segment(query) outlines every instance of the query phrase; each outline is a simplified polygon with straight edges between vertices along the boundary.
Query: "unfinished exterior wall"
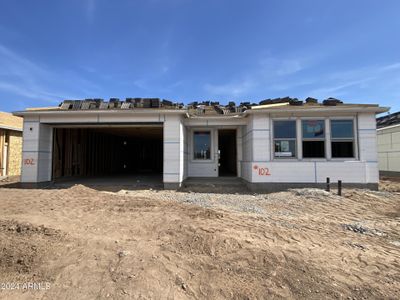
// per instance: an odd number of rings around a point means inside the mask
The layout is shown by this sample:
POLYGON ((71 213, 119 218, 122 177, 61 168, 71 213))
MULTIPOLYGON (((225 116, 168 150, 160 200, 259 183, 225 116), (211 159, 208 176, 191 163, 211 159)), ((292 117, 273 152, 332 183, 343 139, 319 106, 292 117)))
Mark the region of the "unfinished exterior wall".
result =
POLYGON ((111 114, 102 115, 94 114, 82 114, 79 116, 68 115, 64 116, 44 115, 40 117, 34 116, 24 118, 24 137, 22 161, 23 168, 21 181, 24 183, 44 182, 52 180, 52 162, 53 126, 60 124, 80 124, 84 120, 92 125, 127 123, 132 122, 155 123, 163 123, 163 154, 164 158, 163 169, 163 181, 166 188, 177 188, 183 180, 185 176, 185 160, 184 156, 185 150, 184 140, 185 132, 185 128, 182 121, 182 116, 178 114, 163 115, 159 114, 139 115, 132 116, 131 114, 122 115, 118 114, 111 114))
POLYGON ((22 132, 14 131, 9 131, 9 135, 8 156, 8 176, 19 176, 21 173, 22 151, 22 132))
POLYGON ((163 177, 164 187, 170 189, 174 189, 179 187, 184 178, 184 138, 185 132, 184 127, 181 116, 177 115, 166 115, 164 123, 164 160, 163 177))
POLYGON ((21 182, 29 183, 38 182, 45 182, 51 180, 52 152, 52 127, 48 125, 40 123, 39 118, 35 117, 24 119, 24 134, 22 154, 22 167, 21 182))
POLYGON ((22 132, 14 130, 4 129, 0 129, 0 176, 19 176, 21 173, 21 167, 22 145, 22 132))
POLYGON ((82 123, 86 126, 120 126, 120 124, 152 124, 156 126, 163 126, 163 183, 166 188, 178 188, 186 177, 219 177, 218 162, 218 131, 227 129, 236 131, 237 176, 242 178, 250 188, 267 190, 273 190, 297 186, 322 186, 329 176, 332 182, 342 180, 344 184, 369 185, 375 188, 378 182, 378 169, 375 110, 361 113, 362 109, 349 111, 339 108, 316 108, 293 110, 292 111, 278 110, 250 110, 244 114, 233 117, 190 117, 183 111, 142 110, 138 111, 114 111, 44 112, 40 114, 36 112, 27 113, 24 118, 24 130, 22 182, 42 182, 52 180, 52 152, 53 130, 55 126, 71 126, 80 127, 82 123), (325 157, 317 159, 304 158, 302 146, 302 120, 322 120, 325 125, 325 157), (330 121, 335 120, 352 120, 354 125, 354 151, 352 158, 332 158, 330 121), (294 120, 296 127, 296 157, 275 157, 274 124, 275 120, 294 120), (194 159, 193 134, 196 130, 207 130, 211 134, 210 159, 194 159))
POLYGON ((396 175, 400 175, 400 125, 396 125, 389 127, 378 129, 378 148, 379 166, 379 170, 385 173, 396 175))
POLYGON ((325 120, 326 128, 325 138, 326 152, 326 157, 322 159, 307 159, 302 157, 302 149, 301 120, 315 118, 315 116, 289 115, 291 116, 262 114, 251 116, 243 130, 243 149, 242 178, 249 183, 249 188, 272 190, 293 186, 297 184, 320 185, 325 183, 328 176, 332 182, 340 180, 347 184, 366 185, 376 188, 379 180, 378 170, 375 116, 372 112, 363 114, 341 115, 318 116, 318 119, 325 120), (335 159, 331 157, 330 144, 330 119, 353 119, 356 128, 355 133, 355 157, 351 159, 335 159), (297 158, 274 158, 273 127, 273 120, 296 120, 297 136, 297 158))

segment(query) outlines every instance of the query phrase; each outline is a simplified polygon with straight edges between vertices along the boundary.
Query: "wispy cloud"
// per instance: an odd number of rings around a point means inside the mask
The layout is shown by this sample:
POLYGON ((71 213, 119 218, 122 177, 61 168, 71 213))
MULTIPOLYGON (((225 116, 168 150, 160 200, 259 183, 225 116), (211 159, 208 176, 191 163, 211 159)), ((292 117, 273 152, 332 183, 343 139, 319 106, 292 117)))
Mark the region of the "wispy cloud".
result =
POLYGON ((391 73, 400 71, 400 63, 395 62, 390 64, 382 65, 365 66, 365 67, 344 70, 325 75, 319 76, 319 81, 320 87, 309 91, 308 94, 314 97, 320 97, 337 96, 349 94, 352 90, 359 89, 366 89, 373 85, 378 84, 382 88, 389 85, 399 77, 391 73))
POLYGON ((224 84, 220 85, 206 84, 204 87, 205 91, 210 94, 219 96, 223 96, 234 97, 242 96, 248 92, 256 83, 254 81, 248 80, 243 80, 245 81, 241 81, 224 84))
POLYGON ((390 64, 382 67, 381 70, 381 71, 385 71, 383 72, 387 71, 396 70, 400 69, 400 62, 398 62, 396 63, 390 64))
POLYGON ((274 87, 277 89, 285 89, 283 83, 287 77, 291 76, 307 68, 306 64, 303 60, 297 59, 281 59, 268 56, 258 61, 254 67, 244 72, 241 77, 221 84, 207 83, 202 88, 209 94, 217 96, 234 97, 238 97, 248 95, 253 90, 262 88, 267 86, 274 87))
POLYGON ((22 97, 26 99, 39 100, 54 104, 65 98, 79 98, 86 95, 82 94, 91 93, 97 90, 97 86, 73 72, 68 73, 68 71, 58 72, 53 71, 40 64, 34 62, 24 56, 1 44, 0 45, 0 64, 2 67, 0 70, 0 90, 22 97), (66 81, 66 79, 70 78, 70 81, 66 81))
POLYGON ((281 59, 269 57, 260 60, 260 66, 263 72, 270 75, 277 76, 284 76, 296 73, 304 69, 305 67, 304 62, 299 59, 281 59))
POLYGON ((357 86, 361 87, 363 85, 365 86, 366 83, 374 79, 374 77, 368 77, 370 78, 366 78, 352 81, 344 83, 333 84, 328 86, 315 89, 309 92, 309 95, 314 96, 312 97, 322 98, 330 96, 334 96, 343 95, 343 90, 348 88, 357 86))
POLYGON ((95 18, 96 4, 96 0, 84 0, 85 10, 86 18, 89 24, 91 24, 93 23, 95 18))

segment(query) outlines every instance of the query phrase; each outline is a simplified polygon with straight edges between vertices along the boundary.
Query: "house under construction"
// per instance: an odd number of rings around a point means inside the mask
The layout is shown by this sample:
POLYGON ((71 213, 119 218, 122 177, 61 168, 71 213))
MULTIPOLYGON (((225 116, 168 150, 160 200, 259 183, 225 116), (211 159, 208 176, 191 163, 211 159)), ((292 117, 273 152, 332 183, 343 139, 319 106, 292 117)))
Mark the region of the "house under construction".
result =
POLYGON ((377 140, 375 115, 389 110, 378 105, 345 104, 339 100, 330 98, 320 103, 316 99, 308 98, 304 101, 288 98, 262 100, 259 104, 248 103, 221 105, 217 102, 195 102, 185 105, 155 98, 128 98, 123 101, 115 98, 105 102, 101 99, 66 100, 57 107, 32 109, 16 112, 15 115, 24 117, 23 142, 22 183, 39 183, 78 177, 96 177, 120 174, 131 175, 150 174, 160 178, 165 188, 178 189, 186 179, 202 177, 211 182, 217 177, 238 177, 252 190, 273 191, 295 186, 322 186, 330 176, 331 181, 341 180, 348 185, 373 188, 377 188, 379 177, 378 173, 377 140))

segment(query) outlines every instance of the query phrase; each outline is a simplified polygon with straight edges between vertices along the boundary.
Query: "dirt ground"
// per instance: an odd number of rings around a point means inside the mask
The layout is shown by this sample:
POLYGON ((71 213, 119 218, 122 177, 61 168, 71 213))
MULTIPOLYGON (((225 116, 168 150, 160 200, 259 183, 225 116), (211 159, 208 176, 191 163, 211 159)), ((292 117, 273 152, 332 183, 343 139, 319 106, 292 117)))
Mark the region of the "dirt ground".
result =
POLYGON ((400 299, 400 183, 387 180, 381 183, 383 191, 346 190, 343 197, 313 189, 295 190, 267 195, 237 194, 213 194, 148 190, 111 192, 100 191, 79 185, 66 189, 28 189, 0 188, 0 285, 0 299, 234 299, 400 299), (5 289, 5 283, 47 283, 46 289, 5 289))

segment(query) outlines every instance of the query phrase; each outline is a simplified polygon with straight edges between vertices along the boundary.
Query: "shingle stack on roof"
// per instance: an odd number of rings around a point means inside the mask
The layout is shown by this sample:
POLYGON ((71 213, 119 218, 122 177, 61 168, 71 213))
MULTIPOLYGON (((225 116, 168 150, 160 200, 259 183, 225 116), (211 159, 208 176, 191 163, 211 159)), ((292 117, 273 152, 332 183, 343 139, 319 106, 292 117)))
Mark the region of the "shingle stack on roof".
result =
POLYGON ((336 106, 340 104, 344 104, 342 103, 344 102, 335 98, 330 97, 330 98, 327 99, 323 101, 323 105, 330 106, 336 106))
POLYGON ((228 105, 223 105, 216 101, 203 101, 201 102, 195 101, 188 104, 187 107, 189 114, 198 116, 205 115, 228 115, 237 114, 241 113, 250 108, 250 105, 247 106, 243 103, 236 107, 236 103, 232 101, 229 102, 228 105))
POLYGON ((165 99, 161 100, 158 98, 126 98, 126 100, 121 100, 118 98, 111 98, 108 102, 101 99, 97 99, 74 100, 64 100, 59 106, 61 110, 94 110, 98 109, 102 110, 115 109, 121 109, 123 110, 139 108, 155 108, 176 109, 180 109, 185 106, 181 103, 174 103, 171 101, 165 99))
MULTIPOLYGON (((306 98, 305 101, 300 100, 297 98, 285 97, 283 98, 266 99, 259 102, 259 105, 268 105, 283 104, 287 104, 291 105, 300 106, 304 104, 307 105, 320 105, 318 101, 318 99, 310 97, 306 98)), ((338 105, 343 104, 343 101, 333 98, 328 98, 322 102, 322 105, 323 105, 328 106, 334 106, 338 105)))
POLYGON ((288 96, 281 98, 267 99, 263 100, 258 103, 246 102, 242 102, 238 105, 231 100, 226 106, 217 101, 195 101, 188 104, 186 106, 182 103, 177 103, 169 100, 156 98, 127 98, 123 101, 118 98, 110 98, 109 102, 99 98, 80 100, 65 100, 59 105, 59 109, 64 110, 130 110, 139 108, 154 109, 187 109, 189 114, 198 116, 205 115, 228 115, 239 114, 250 109, 258 109, 275 107, 294 106, 333 106, 342 105, 343 101, 333 98, 329 98, 319 103, 318 99, 307 97, 304 101, 297 98, 292 98, 288 96))
POLYGON ((377 127, 380 128, 391 126, 395 125, 400 124, 400 112, 396 112, 398 113, 389 114, 389 115, 378 118, 377 119, 377 127))

